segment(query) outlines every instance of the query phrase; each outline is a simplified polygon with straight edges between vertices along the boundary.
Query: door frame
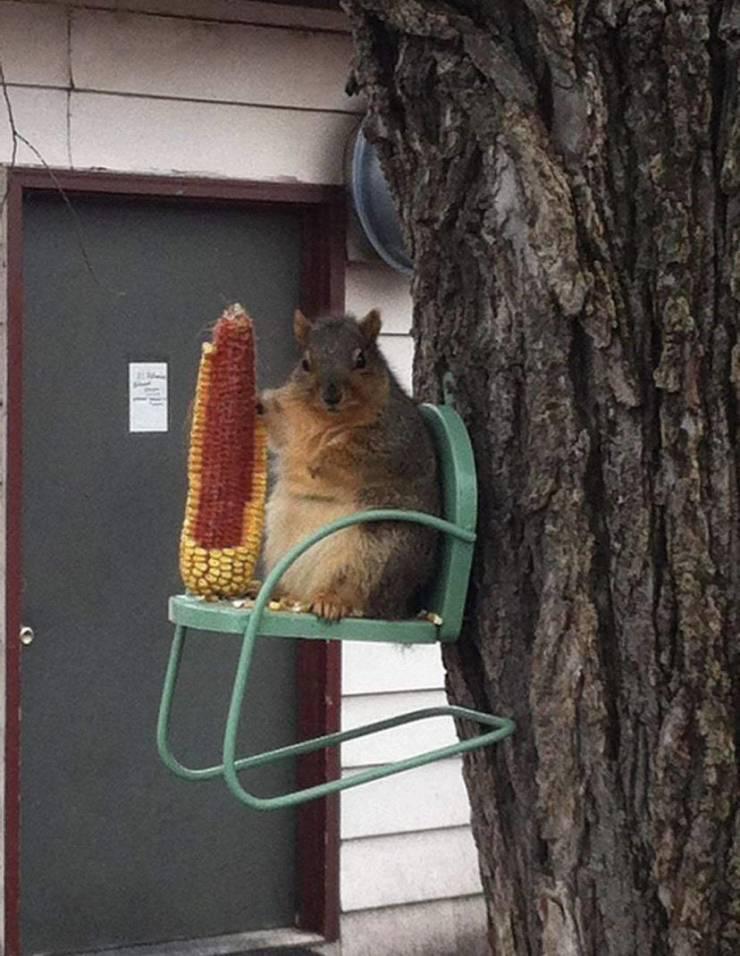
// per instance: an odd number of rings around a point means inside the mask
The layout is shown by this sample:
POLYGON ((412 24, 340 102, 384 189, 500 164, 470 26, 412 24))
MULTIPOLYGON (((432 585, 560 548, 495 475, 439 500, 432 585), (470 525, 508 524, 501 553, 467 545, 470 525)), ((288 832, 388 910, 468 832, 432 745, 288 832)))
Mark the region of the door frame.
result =
MULTIPOLYGON (((302 214, 301 308, 309 314, 344 311, 346 198, 344 187, 306 184, 221 180, 44 169, 6 169, 8 188, 6 214, 7 264, 7 357, 6 640, 5 838, 4 869, 5 897, 5 956, 20 956, 20 767, 21 647, 18 635, 21 624, 22 404, 23 282, 23 199, 29 192, 61 193, 74 218, 73 199, 94 196, 227 205, 232 207, 286 209, 302 214)), ((296 863, 297 927, 320 935, 330 942, 339 936, 339 799, 337 795, 303 805, 297 809, 296 863)), ((341 692, 340 642, 298 641, 296 662, 298 735, 301 739, 335 732, 339 729, 341 692)), ((296 783, 302 788, 339 776, 339 760, 336 748, 299 758, 296 783)))

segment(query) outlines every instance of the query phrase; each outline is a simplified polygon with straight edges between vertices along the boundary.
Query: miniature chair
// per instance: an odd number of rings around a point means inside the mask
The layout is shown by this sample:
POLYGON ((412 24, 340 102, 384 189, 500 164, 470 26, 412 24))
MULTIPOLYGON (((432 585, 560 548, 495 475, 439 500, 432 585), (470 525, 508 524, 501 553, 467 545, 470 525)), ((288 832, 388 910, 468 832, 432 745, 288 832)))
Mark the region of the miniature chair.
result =
POLYGON ((476 474, 471 444, 464 423, 450 405, 420 407, 434 439, 440 465, 445 520, 420 512, 383 509, 363 511, 338 520, 318 530, 285 555, 266 578, 252 609, 240 609, 227 602, 209 602, 182 594, 169 599, 169 619, 176 625, 160 706, 157 733, 158 752, 168 769, 187 780, 202 780, 222 776, 237 799, 253 809, 265 810, 289 807, 498 742, 514 733, 513 720, 451 705, 418 710, 349 730, 338 732, 245 758, 237 758, 237 728, 248 680, 253 649, 258 637, 364 641, 422 644, 455 641, 460 632, 473 555, 477 505, 476 474), (336 531, 359 523, 390 520, 416 522, 440 531, 439 571, 431 593, 429 609, 440 623, 425 619, 393 621, 351 617, 331 624, 311 614, 267 610, 272 593, 283 573, 311 546, 336 531), (271 798, 260 798, 243 790, 238 772, 311 752, 419 720, 440 716, 464 718, 492 728, 477 736, 352 775, 271 798), (169 722, 177 677, 188 628, 243 635, 225 729, 222 764, 192 770, 174 758, 168 743, 169 722))

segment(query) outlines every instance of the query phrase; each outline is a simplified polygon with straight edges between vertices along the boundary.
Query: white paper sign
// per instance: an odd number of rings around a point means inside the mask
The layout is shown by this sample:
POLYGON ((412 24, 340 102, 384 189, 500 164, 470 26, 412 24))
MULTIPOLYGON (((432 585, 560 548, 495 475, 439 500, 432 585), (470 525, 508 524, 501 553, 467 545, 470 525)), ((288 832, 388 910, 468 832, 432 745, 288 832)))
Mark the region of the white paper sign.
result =
POLYGON ((129 432, 168 432, 168 367, 166 362, 129 362, 129 432))

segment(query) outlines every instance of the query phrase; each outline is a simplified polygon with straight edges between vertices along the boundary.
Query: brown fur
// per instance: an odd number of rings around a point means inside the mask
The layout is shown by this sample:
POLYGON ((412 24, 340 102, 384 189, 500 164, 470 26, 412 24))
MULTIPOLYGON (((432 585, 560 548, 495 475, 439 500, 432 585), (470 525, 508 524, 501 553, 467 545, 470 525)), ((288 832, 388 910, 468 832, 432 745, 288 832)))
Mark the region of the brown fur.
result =
MULTIPOLYGON (((436 463, 431 442, 417 408, 398 386, 375 344, 381 319, 375 310, 360 323, 351 318, 329 319, 313 324, 296 312, 295 337, 305 352, 302 360, 285 386, 262 394, 261 405, 275 459, 275 484, 267 505, 265 558, 268 572, 290 548, 326 523, 368 507, 404 507, 438 513, 436 463), (342 396, 330 409, 325 398, 342 396), (360 351, 365 367, 355 368, 360 351)), ((280 585, 280 596, 309 604, 317 614, 333 620, 355 611, 375 616, 398 617, 406 614, 420 587, 425 584, 432 570, 434 539, 426 529, 398 523, 380 523, 344 529, 314 546, 287 571, 280 585)))

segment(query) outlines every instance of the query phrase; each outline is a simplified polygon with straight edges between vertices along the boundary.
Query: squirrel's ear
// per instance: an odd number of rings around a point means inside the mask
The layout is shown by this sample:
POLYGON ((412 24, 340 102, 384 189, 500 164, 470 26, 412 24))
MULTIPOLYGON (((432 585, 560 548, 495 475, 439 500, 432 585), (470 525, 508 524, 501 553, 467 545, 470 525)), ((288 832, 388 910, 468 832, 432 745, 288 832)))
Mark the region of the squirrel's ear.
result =
POLYGON ((294 313, 294 335, 299 345, 303 348, 307 345, 309 335, 312 327, 311 323, 305 316, 300 309, 296 309, 294 313))
POLYGON ((373 342, 376 340, 381 328, 382 323, 380 313, 378 309, 373 309, 359 322, 359 326, 365 338, 368 342, 373 342))

